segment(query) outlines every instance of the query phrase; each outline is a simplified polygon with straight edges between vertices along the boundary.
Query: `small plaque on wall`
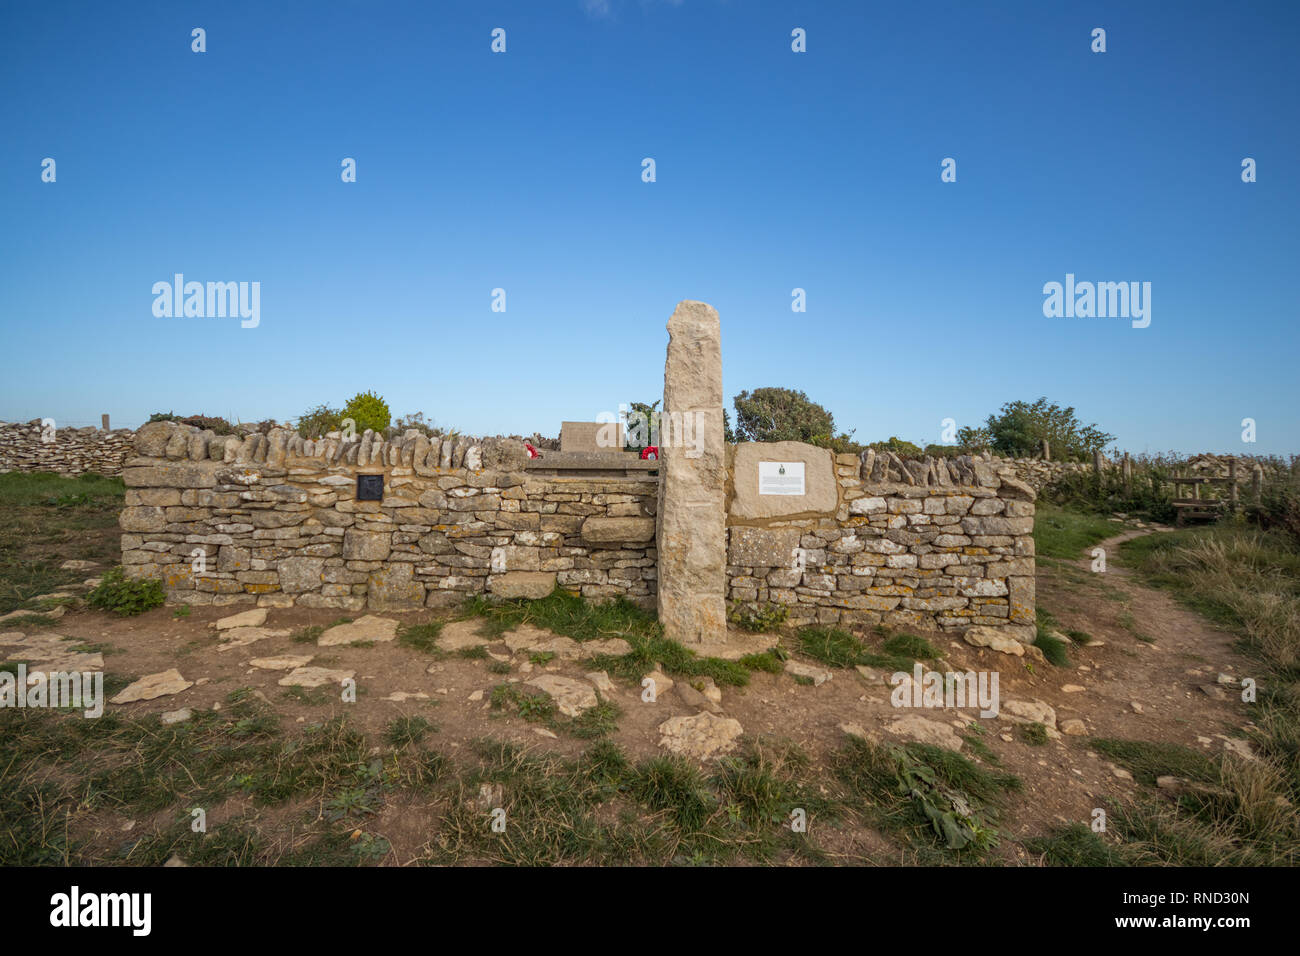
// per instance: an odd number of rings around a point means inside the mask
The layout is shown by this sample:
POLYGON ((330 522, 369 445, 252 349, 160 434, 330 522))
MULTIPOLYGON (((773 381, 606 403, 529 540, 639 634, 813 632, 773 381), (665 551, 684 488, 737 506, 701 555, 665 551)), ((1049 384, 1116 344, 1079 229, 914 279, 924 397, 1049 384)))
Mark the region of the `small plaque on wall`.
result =
POLYGON ((806 494, 805 483, 805 462, 760 462, 758 464, 759 476, 759 495, 770 495, 801 496, 806 494))
POLYGON ((382 501, 383 496, 384 475, 357 475, 357 501, 382 501))

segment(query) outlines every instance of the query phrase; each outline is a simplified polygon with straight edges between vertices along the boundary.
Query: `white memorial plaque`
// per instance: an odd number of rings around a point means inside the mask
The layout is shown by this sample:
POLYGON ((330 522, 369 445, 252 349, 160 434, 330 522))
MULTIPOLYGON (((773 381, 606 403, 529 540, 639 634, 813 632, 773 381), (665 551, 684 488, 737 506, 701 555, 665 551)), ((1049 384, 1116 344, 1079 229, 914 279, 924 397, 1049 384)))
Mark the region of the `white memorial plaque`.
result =
POLYGON ((778 495, 801 496, 806 494, 805 485, 805 464, 801 462, 760 462, 758 463, 759 475, 759 495, 778 495))

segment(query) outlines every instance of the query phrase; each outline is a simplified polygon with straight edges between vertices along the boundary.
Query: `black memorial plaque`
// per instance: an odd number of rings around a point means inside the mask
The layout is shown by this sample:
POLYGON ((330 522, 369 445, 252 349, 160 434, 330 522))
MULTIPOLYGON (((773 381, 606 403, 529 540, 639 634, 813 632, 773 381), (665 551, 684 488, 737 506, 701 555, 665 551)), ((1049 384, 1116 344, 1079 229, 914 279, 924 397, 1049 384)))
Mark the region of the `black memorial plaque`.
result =
POLYGON ((384 475, 357 475, 357 501, 382 501, 383 495, 384 475))

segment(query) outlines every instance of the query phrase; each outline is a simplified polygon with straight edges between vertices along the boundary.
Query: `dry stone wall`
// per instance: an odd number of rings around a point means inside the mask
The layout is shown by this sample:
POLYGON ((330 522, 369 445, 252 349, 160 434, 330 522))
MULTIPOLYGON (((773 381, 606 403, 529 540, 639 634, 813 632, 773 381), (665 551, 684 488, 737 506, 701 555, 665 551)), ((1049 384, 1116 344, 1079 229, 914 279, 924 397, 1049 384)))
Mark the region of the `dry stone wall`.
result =
POLYGON ((0 472, 51 472, 72 477, 88 472, 111 476, 121 475, 125 461, 132 451, 134 433, 126 429, 106 431, 92 427, 44 429, 39 418, 26 423, 0 423, 0 472))
POLYGON ((430 439, 413 430, 389 442, 369 432, 353 440, 335 433, 313 442, 282 428, 246 437, 220 436, 178 423, 158 422, 141 427, 124 471, 127 498, 121 515, 123 564, 132 576, 161 578, 173 603, 390 609, 449 606, 481 592, 502 597, 543 597, 558 585, 597 600, 623 595, 645 606, 654 606, 657 572, 654 533, 657 478, 581 478, 529 475, 527 453, 519 442, 430 439), (382 500, 358 500, 358 475, 383 476, 382 500))
POLYGON ((1028 644, 1035 638, 1034 548, 1033 531, 1035 491, 1006 464, 975 458, 903 460, 891 454, 834 455, 826 449, 790 442, 770 445, 742 444, 732 449, 728 533, 729 600, 757 608, 771 604, 786 605, 791 623, 910 625, 954 629, 985 625, 1028 644), (761 495, 756 475, 758 462, 802 463, 806 481, 804 495, 761 495))
POLYGON ((996 468, 1002 470, 1010 469, 1011 473, 1040 493, 1063 476, 1081 472, 1093 472, 1092 463, 1086 463, 1028 458, 1014 459, 1004 459, 993 457, 989 462, 996 468))
POLYGON ((1047 460, 1040 458, 1003 458, 989 454, 957 456, 952 458, 914 457, 903 459, 887 451, 868 450, 861 455, 864 464, 871 455, 871 466, 879 476, 885 468, 896 479, 905 481, 904 475, 910 476, 912 480, 919 480, 918 476, 931 476, 931 480, 938 481, 941 468, 949 475, 950 481, 956 481, 963 468, 969 469, 969 465, 962 465, 961 462, 982 461, 1000 473, 1008 473, 1040 492, 1064 475, 1083 471, 1092 472, 1092 464, 1069 461, 1047 460))
MULTIPOLYGON (((1094 469, 1092 462, 1045 460, 1038 458, 1003 459, 994 457, 989 460, 994 467, 1000 470, 1010 469, 1014 475, 1041 493, 1063 477, 1079 473, 1092 473, 1094 469)), ((1163 462, 1166 466, 1189 475, 1207 475, 1226 478, 1230 475, 1229 456, 1202 453, 1183 460, 1175 459, 1163 462)), ((1279 465, 1278 460, 1260 456, 1236 455, 1238 480, 1244 483, 1250 481, 1258 469, 1262 481, 1284 480, 1290 473, 1284 463, 1279 465)), ((1115 457, 1103 457, 1103 468, 1120 468, 1121 460, 1115 457)), ((1142 466, 1142 462, 1134 460, 1135 470, 1142 466)))

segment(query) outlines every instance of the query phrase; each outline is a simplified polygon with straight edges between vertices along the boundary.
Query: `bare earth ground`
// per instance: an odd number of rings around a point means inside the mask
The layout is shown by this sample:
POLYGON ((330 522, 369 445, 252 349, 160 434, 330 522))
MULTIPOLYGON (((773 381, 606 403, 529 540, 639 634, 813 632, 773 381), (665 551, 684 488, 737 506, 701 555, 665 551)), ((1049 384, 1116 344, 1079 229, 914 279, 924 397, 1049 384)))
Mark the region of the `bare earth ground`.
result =
MULTIPOLYGON (((1025 787, 1009 796, 996 862, 1037 864, 1020 842, 1067 822, 1088 822, 1093 808, 1132 798, 1136 783, 1089 746, 1089 737, 1112 737, 1181 744, 1215 755, 1248 724, 1245 707, 1229 687, 1221 700, 1199 689, 1223 673, 1240 677, 1245 661, 1232 650, 1232 639, 1159 592, 1140 585, 1113 560, 1120 540, 1142 533, 1131 531, 1102 543, 1112 560, 1105 574, 1090 573, 1088 560, 1039 562, 1037 602, 1055 617, 1061 630, 1083 630, 1095 640, 1093 645, 1069 647, 1069 668, 968 646, 947 634, 918 632, 942 652, 944 663, 928 665, 938 670, 998 671, 1002 700, 1038 700, 1054 707, 1058 724, 1075 717, 1084 721, 1087 735, 1060 735, 1038 746, 1024 739, 1018 726, 1004 719, 979 719, 977 711, 895 710, 884 680, 870 681, 853 669, 838 669, 820 686, 797 682, 791 675, 755 672, 747 688, 723 687, 722 715, 738 719, 748 736, 771 735, 798 743, 811 760, 813 773, 830 781, 829 754, 845 742, 841 724, 856 723, 877 739, 894 739, 888 726, 909 713, 948 723, 970 738, 969 723, 983 726, 978 738, 1025 787)), ((484 736, 516 742, 535 750, 578 755, 589 742, 539 731, 538 726, 489 703, 493 687, 548 671, 580 679, 588 669, 580 660, 531 665, 527 649, 512 655, 503 642, 488 644, 489 653, 511 660, 508 675, 488 671, 494 659, 468 659, 454 654, 433 656, 394 641, 363 646, 318 646, 281 635, 238 648, 223 648, 212 623, 242 608, 194 608, 188 617, 176 618, 169 607, 124 620, 78 606, 40 633, 54 632, 106 647, 105 671, 129 679, 176 668, 195 685, 177 694, 115 707, 132 718, 168 711, 221 708, 229 693, 244 686, 260 691, 278 712, 282 731, 342 714, 376 741, 395 717, 421 715, 437 726, 433 744, 450 757, 484 736), (251 658, 313 654, 311 665, 355 671, 359 692, 357 703, 344 703, 336 686, 327 685, 301 699, 277 683, 286 672, 249 667, 251 658), (427 695, 427 699, 386 700, 396 692, 427 695)), ((612 700, 622 712, 611 738, 635 761, 661 752, 657 727, 667 718, 698 713, 671 691, 646 704, 638 687, 619 680, 612 700)), ((391 799, 366 829, 387 839, 393 848, 383 862, 401 866, 418 857, 436 823, 436 808, 407 796, 391 799)), ((883 863, 904 862, 888 840, 868 829, 845 824, 820 842, 834 861, 883 863)), ((265 627, 292 631, 336 622, 340 612, 292 608, 271 610, 265 627)), ((123 829, 160 823, 166 811, 150 822, 100 813, 82 839, 120 842, 123 829)), ((210 825, 248 809, 240 799, 210 810, 210 825)), ((431 620, 433 612, 382 615, 410 624, 431 620)), ((263 822, 294 815, 291 807, 262 812, 263 822)), ((18 649, 0 646, 0 658, 21 658, 18 649)), ((880 639, 863 631, 868 647, 880 639)))

